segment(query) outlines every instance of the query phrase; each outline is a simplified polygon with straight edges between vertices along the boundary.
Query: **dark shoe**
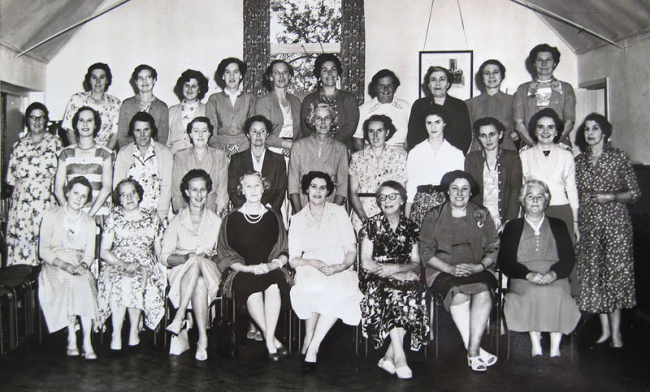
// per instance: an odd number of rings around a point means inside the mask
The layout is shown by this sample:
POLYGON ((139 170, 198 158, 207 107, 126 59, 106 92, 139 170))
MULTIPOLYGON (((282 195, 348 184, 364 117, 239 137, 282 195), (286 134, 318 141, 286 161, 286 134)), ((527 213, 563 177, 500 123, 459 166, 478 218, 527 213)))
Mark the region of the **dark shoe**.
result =
POLYGON ((303 360, 302 365, 302 369, 304 373, 306 373, 315 372, 317 368, 317 363, 315 362, 308 362, 303 360))
POLYGON ((274 354, 269 354, 268 357, 269 361, 274 362, 278 362, 281 360, 282 356, 278 353, 272 353, 274 354))
POLYGON ((285 357, 289 355, 289 352, 287 348, 284 344, 281 344, 280 347, 277 348, 277 354, 281 356, 281 357, 285 357))

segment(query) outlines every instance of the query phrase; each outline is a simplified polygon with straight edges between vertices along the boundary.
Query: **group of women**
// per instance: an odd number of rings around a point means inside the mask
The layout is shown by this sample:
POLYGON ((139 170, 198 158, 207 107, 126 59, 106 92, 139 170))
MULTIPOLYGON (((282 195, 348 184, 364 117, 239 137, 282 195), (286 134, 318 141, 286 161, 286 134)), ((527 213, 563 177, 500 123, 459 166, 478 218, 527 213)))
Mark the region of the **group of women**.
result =
POLYGON ((113 77, 106 63, 92 64, 85 78, 86 92, 72 96, 62 123, 71 144, 64 148, 58 138, 47 132, 48 110, 40 102, 28 106, 25 115, 28 132, 14 147, 6 180, 13 189, 7 235, 9 264, 41 265, 39 297, 50 332, 68 326, 68 356, 80 355, 74 330, 79 315, 84 332, 83 356, 94 359, 89 330, 112 320, 111 350, 122 349, 122 326, 127 312, 130 320, 128 344, 137 347, 142 326, 155 329, 164 315, 166 295, 177 310, 167 329, 174 335, 195 324, 199 335, 195 359, 207 360, 208 307, 220 289, 245 307, 266 346, 270 361, 280 361, 289 351, 275 335, 280 313, 290 306, 307 327, 301 350, 304 370, 314 371, 321 342, 338 319, 349 325, 358 325, 378 350, 389 337, 390 344, 377 366, 400 378, 412 378, 403 345, 408 332, 413 351, 426 344, 429 331, 428 290, 449 310, 467 351, 468 366, 480 372, 497 363, 497 357, 480 347, 495 296, 497 266, 510 280, 504 313, 510 330, 530 332, 533 356, 541 355, 540 332, 551 332, 551 357, 559 356, 561 336, 574 330, 582 312, 599 313, 603 331, 598 343, 612 340, 612 347, 622 347, 620 311, 635 306, 632 230, 626 206, 641 196, 628 156, 609 142, 613 128, 604 116, 590 113, 576 132, 576 143, 582 152, 575 160, 566 141, 575 121, 575 97, 571 85, 552 77, 561 53, 544 43, 530 51, 535 80, 522 84, 513 98, 499 90, 506 68, 497 60, 488 60, 479 67, 482 95, 464 102, 448 95, 453 76, 443 67, 430 67, 422 83, 427 96, 412 105, 394 96, 401 82, 391 70, 379 70, 368 87, 372 100, 358 107, 353 95, 336 87, 343 65, 334 54, 321 54, 313 67, 319 88, 302 101, 287 91, 294 70, 286 61, 273 60, 263 77, 270 93, 259 98, 242 91, 246 63, 231 57, 218 64, 216 81, 223 90, 201 103, 207 92, 208 81, 200 71, 185 70, 174 89, 182 103, 170 108, 152 94, 158 75, 150 65, 139 65, 131 77, 138 94, 122 102, 106 93, 113 77), (99 273, 94 267, 96 232, 101 234, 99 273), (348 199, 352 217, 344 207, 348 199))

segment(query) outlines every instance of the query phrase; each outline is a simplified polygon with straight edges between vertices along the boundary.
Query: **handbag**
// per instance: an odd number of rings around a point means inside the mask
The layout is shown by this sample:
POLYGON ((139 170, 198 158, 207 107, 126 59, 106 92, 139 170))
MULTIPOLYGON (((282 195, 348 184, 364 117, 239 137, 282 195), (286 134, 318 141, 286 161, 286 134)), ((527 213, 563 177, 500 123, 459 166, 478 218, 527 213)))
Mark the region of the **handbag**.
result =
POLYGON ((212 330, 216 340, 216 353, 227 358, 236 358, 238 355, 238 349, 235 326, 233 322, 222 317, 217 317, 213 323, 212 330))
POLYGON ((190 346, 188 335, 188 330, 185 328, 183 328, 178 335, 173 335, 171 339, 170 346, 170 355, 180 355, 185 351, 189 350, 190 346))

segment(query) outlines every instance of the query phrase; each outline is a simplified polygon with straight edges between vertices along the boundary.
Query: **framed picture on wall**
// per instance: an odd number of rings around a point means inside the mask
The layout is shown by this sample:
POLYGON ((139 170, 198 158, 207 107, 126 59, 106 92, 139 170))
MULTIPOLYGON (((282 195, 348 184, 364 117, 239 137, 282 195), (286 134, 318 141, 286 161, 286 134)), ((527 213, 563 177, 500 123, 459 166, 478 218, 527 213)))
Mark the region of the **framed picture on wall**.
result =
POLYGON ((469 50, 467 51, 423 51, 419 52, 419 64, 420 86, 419 97, 430 96, 431 93, 428 86, 421 85, 430 66, 440 66, 446 68, 451 72, 453 80, 450 88, 447 93, 456 98, 463 100, 470 99, 473 95, 473 51, 469 50))

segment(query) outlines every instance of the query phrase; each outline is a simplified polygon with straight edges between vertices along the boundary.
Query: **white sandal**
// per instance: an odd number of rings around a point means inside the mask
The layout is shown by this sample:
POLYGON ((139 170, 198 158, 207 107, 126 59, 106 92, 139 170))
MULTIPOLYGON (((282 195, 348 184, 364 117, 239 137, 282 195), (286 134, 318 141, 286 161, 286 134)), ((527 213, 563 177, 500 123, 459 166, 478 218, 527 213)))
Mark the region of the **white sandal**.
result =
POLYGON ((479 356, 482 360, 486 366, 490 367, 496 364, 498 360, 497 356, 494 355, 480 348, 479 355, 479 356))
POLYGON ((390 374, 393 375, 396 373, 396 369, 393 362, 392 361, 381 358, 377 364, 377 366, 381 368, 390 374))
POLYGON ((480 372, 485 372, 487 369, 487 367, 483 360, 480 356, 471 357, 467 356, 468 362, 468 366, 470 366, 473 371, 480 372))

